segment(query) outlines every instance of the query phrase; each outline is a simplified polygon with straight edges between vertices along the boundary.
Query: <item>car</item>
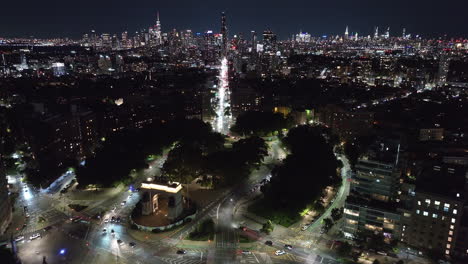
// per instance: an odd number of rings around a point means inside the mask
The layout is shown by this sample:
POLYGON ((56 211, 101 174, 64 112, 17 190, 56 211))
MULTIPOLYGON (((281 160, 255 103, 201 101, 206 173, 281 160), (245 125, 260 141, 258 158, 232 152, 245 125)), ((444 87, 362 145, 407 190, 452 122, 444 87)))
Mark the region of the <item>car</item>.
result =
POLYGON ((121 204, 123 207, 126 203, 126 201, 122 201, 121 204))
POLYGON ((248 255, 252 254, 252 252, 248 250, 242 250, 242 254, 248 255))
POLYGON ((122 222, 121 221, 121 218, 119 217, 117 217, 115 221, 118 223, 122 222))
POLYGON ((285 249, 292 250, 293 247, 291 246, 293 245, 285 244, 284 247, 285 249))
POLYGON ((132 242, 130 242, 129 244, 133 249, 136 245, 136 243, 132 242))
POLYGON ((18 242, 24 240, 24 236, 20 236, 14 239, 16 240, 14 241, 18 242))
POLYGON ((272 246, 273 244, 273 242, 269 240, 267 240, 266 242, 265 240, 265 245, 272 246))
POLYGON ((275 250, 275 255, 278 256, 286 254, 287 253, 283 250, 277 250, 276 252, 275 250))
POLYGON ((382 251, 377 251, 377 254, 385 256, 389 255, 385 252, 383 251, 382 251))
POLYGON ((179 249, 179 251, 178 249, 176 253, 179 254, 186 254, 187 253, 186 250, 183 249, 179 249))
POLYGON ((37 233, 35 234, 34 234, 30 236, 30 240, 33 240, 38 238, 42 236, 38 233, 37 233))
POLYGON ((117 221, 115 220, 117 219, 113 216, 112 216, 110 221, 113 222, 117 221))
POLYGON ((119 239, 118 238, 117 242, 119 245, 123 244, 123 241, 119 239))
POLYGON ((30 216, 29 213, 26 213, 25 216, 27 218, 31 217, 30 216))
POLYGON ((309 228, 310 224, 308 224, 304 225, 301 229, 303 231, 307 230, 309 228))
POLYGON ((107 229, 105 228, 101 231, 104 233, 108 232, 107 231, 107 229))
POLYGON ((103 221, 106 223, 110 222, 109 221, 109 219, 107 218, 103 221))

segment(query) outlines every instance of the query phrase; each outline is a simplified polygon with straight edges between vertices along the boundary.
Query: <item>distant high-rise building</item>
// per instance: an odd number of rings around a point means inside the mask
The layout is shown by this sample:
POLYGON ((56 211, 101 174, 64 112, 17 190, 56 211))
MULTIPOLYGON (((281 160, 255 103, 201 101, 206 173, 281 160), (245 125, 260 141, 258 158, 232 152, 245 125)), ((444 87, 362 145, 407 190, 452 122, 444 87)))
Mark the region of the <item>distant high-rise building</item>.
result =
POLYGON ((348 39, 349 37, 349 32, 348 27, 347 25, 345 31, 344 35, 345 39, 348 39))
POLYGON ((256 51, 257 43, 257 33, 255 31, 251 31, 251 37, 252 51, 256 51))
POLYGON ((111 37, 109 33, 104 33, 101 35, 102 47, 107 48, 111 48, 112 44, 112 42, 111 37))
POLYGON ((405 39, 406 39, 406 28, 403 28, 402 33, 402 38, 405 39))
POLYGON ((385 33, 385 38, 388 39, 390 38, 390 27, 388 27, 385 33))
POLYGON ((161 25, 159 16, 159 12, 157 12, 157 18, 156 23, 154 26, 149 28, 150 43, 154 46, 162 44, 162 40, 161 25))
POLYGON ((373 37, 377 39, 379 36, 379 31, 378 27, 379 26, 375 27, 374 35, 375 36, 373 37))
POLYGON ((65 64, 61 62, 54 62, 56 63, 52 63, 52 68, 54 75, 54 76, 59 77, 65 74, 65 64))
POLYGON ((226 20, 226 16, 224 12, 222 12, 221 17, 221 32, 220 32, 222 36, 222 44, 221 51, 223 55, 224 56, 225 56, 228 48, 227 45, 227 29, 226 20))
POLYGON ((266 52, 273 51, 275 50, 277 38, 275 34, 269 29, 268 29, 263 32, 263 50, 266 52))
POLYGON ((439 66, 437 80, 437 85, 440 86, 444 85, 447 81, 447 77, 449 69, 450 61, 450 57, 448 53, 444 51, 440 53, 439 62, 439 66))

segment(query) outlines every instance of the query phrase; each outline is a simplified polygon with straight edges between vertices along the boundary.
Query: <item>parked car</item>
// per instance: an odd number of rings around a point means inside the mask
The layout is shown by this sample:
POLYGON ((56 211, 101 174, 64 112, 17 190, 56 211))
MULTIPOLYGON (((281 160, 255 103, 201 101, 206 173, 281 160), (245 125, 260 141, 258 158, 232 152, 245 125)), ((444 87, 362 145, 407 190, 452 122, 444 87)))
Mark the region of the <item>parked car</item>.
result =
POLYGON ((34 234, 30 236, 30 240, 33 240, 38 238, 41 237, 40 233, 35 233, 37 234, 34 234))
POLYGON ((24 240, 24 236, 20 236, 16 238, 15 241, 18 242, 24 240))
POLYGON ((251 251, 247 250, 242 250, 242 254, 248 255, 252 254, 251 251))
POLYGON ((293 245, 285 244, 284 247, 285 249, 292 250, 293 247, 291 246, 293 245))
POLYGON ((179 251, 178 249, 176 253, 179 254, 186 254, 186 250, 182 249, 179 249, 179 251))
POLYGON ((278 256, 286 254, 287 253, 283 250, 277 250, 276 252, 275 250, 275 255, 278 256))
POLYGON ((265 244, 269 246, 272 246, 273 244, 273 242, 269 240, 265 241, 265 244))
POLYGON ((119 239, 118 238, 117 242, 119 245, 123 244, 123 241, 119 239))

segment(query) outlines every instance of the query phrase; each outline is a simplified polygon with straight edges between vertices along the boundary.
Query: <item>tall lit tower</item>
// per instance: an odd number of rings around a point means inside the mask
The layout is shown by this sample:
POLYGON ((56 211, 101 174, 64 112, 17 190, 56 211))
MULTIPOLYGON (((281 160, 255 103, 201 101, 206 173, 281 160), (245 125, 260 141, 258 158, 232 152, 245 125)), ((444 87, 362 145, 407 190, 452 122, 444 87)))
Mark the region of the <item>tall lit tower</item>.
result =
POLYGON ((406 39, 406 28, 403 28, 402 37, 404 39, 406 39))
POLYGON ((390 27, 388 27, 385 33, 385 38, 388 39, 390 38, 390 27))
POLYGON ((347 39, 349 38, 349 33, 348 26, 346 26, 345 33, 344 35, 346 40, 347 39))
POLYGON ((224 12, 222 12, 221 17, 221 32, 220 32, 222 36, 222 43, 221 52, 223 56, 225 56, 227 52, 227 29, 226 20, 226 16, 224 12))
POLYGON ((375 27, 374 37, 376 40, 379 36, 379 31, 378 27, 379 26, 375 27))
POLYGON ((161 25, 159 15, 159 10, 157 13, 157 19, 156 24, 154 28, 155 33, 156 41, 157 44, 161 44, 162 42, 161 25))

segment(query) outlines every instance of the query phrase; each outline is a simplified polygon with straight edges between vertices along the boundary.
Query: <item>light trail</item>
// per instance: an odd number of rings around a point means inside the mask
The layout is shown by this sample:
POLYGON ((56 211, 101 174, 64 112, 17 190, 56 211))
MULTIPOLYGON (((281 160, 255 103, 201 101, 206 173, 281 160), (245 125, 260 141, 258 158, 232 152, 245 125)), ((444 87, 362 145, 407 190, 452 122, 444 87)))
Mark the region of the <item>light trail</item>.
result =
POLYGON ((219 75, 218 77, 219 81, 218 90, 216 94, 216 104, 215 111, 217 116, 215 118, 213 127, 214 127, 216 131, 223 134, 227 134, 229 131, 229 126, 231 121, 230 104, 230 96, 228 70, 228 61, 225 56, 221 61, 221 65, 219 75))

